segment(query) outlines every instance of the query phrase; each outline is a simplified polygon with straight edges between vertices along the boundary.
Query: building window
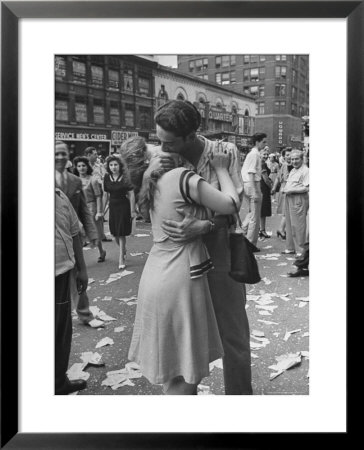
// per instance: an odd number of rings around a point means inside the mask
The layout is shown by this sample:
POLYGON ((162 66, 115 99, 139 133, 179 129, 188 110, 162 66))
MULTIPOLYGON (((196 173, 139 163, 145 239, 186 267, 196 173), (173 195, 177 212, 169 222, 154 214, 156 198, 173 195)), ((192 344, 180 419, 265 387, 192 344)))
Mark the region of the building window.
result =
POLYGON ((63 57, 55 57, 55 71, 56 79, 58 80, 62 80, 66 78, 66 59, 63 57))
POLYGON ((275 87, 275 96, 286 96, 286 84, 276 84, 275 87))
POLYGON ((72 67, 73 65, 73 81, 77 83, 84 84, 86 84, 86 65, 83 61, 73 60, 72 67))
POLYGON ((293 103, 291 105, 291 114, 295 116, 297 115, 297 104, 293 103))
POLYGON ((293 99, 297 99, 297 91, 296 87, 292 86, 292 97, 293 99))
POLYGON ((259 97, 264 97, 265 93, 265 88, 264 86, 260 86, 259 89, 259 97))
POLYGON ((151 129, 151 109, 149 108, 140 106, 139 109, 139 125, 141 129, 151 129))
POLYGON ((125 126, 130 127, 134 127, 135 121, 135 116, 134 109, 133 105, 127 104, 125 106, 125 126))
POLYGON ((231 84, 235 84, 236 82, 236 73, 237 72, 234 71, 230 72, 230 82, 231 84))
POLYGON ((275 59, 277 60, 275 61, 285 61, 287 60, 287 56, 285 55, 276 55, 275 59))
POLYGON ((207 70, 208 68, 208 58, 204 58, 203 61, 203 70, 207 70))
POLYGON ((217 84, 221 84, 221 73, 216 73, 215 76, 215 81, 217 84))
POLYGON ((244 69, 243 72, 243 81, 250 81, 250 77, 249 76, 250 72, 249 69, 244 69))
POLYGON ((255 69, 251 69, 250 72, 250 81, 258 81, 259 79, 259 69, 257 68, 255 69))
POLYGON ((112 89, 118 90, 119 88, 119 72, 115 70, 110 69, 108 72, 108 87, 112 89))
POLYGON ((184 101, 185 99, 184 95, 182 93, 178 93, 177 97, 177 101, 178 100, 184 101))
POLYGON ((265 67, 260 67, 259 70, 259 76, 262 78, 266 77, 265 76, 265 67))
POLYGON ((198 59, 200 60, 195 60, 195 63, 196 71, 199 72, 202 70, 202 59, 198 59))
POLYGON ((292 70, 292 83, 297 83, 297 71, 293 69, 292 70))
POLYGON ((202 75, 197 75, 198 78, 204 80, 208 80, 208 75, 206 74, 200 74, 202 75))
POLYGON ((276 78, 286 78, 286 73, 287 69, 286 66, 276 66, 275 68, 275 72, 276 78))
POLYGON ((120 111, 119 104, 120 103, 111 101, 110 104, 110 123, 113 125, 120 126, 120 111))
POLYGON ((223 85, 227 85, 230 84, 230 73, 228 72, 226 73, 222 73, 222 80, 221 84, 223 85))
POLYGON ((103 68, 99 66, 92 65, 91 68, 92 84, 99 86, 103 86, 103 81, 104 75, 103 68))
POLYGON ((103 102, 100 100, 95 99, 94 102, 93 109, 94 123, 97 124, 104 124, 105 122, 105 108, 103 102))
POLYGON ((259 89, 258 86, 251 86, 250 89, 250 94, 256 97, 257 97, 259 93, 259 89))
POLYGON ((300 90, 299 93, 299 101, 301 104, 305 102, 305 96, 304 92, 300 90))
POLYGON ((123 76, 124 82, 124 90, 127 91, 133 92, 134 88, 133 83, 133 73, 132 69, 125 69, 124 72, 123 76))
POLYGON ((274 106, 275 104, 275 111, 278 112, 285 112, 286 104, 286 102, 284 101, 275 101, 274 106))
POLYGON ((236 65, 236 57, 235 55, 231 55, 230 58, 230 65, 236 65))
POLYGON ((297 65, 298 60, 297 55, 292 55, 293 63, 296 67, 297 65))
POLYGON ((215 59, 215 66, 216 68, 220 68, 221 66, 221 56, 216 56, 215 59))
POLYGON ((59 98, 57 99, 56 100, 56 121, 59 122, 68 122, 69 118, 68 109, 68 100, 65 98, 59 98))
POLYGON ((194 61, 189 61, 189 72, 193 72, 194 70, 194 61))
POLYGON ((264 62, 266 59, 265 55, 260 55, 259 60, 260 62, 264 62))
POLYGON ((250 62, 250 55, 244 55, 243 59, 243 63, 245 64, 249 64, 250 62))
POLYGON ((249 87, 244 87, 244 94, 249 95, 250 95, 250 91, 249 87))
POLYGON ((230 61, 230 56, 222 56, 222 67, 229 67, 230 61))
POLYGON ((251 63, 257 63, 259 59, 258 56, 259 55, 251 55, 250 60, 251 63))
POLYGON ((75 105, 75 109, 76 121, 80 123, 87 123, 87 108, 86 99, 82 97, 76 97, 75 105))
POLYGON ((260 115, 265 113, 265 104, 263 103, 259 103, 258 106, 258 114, 260 115))
POLYGON ((150 81, 148 78, 140 77, 138 78, 139 92, 141 95, 150 96, 150 81))

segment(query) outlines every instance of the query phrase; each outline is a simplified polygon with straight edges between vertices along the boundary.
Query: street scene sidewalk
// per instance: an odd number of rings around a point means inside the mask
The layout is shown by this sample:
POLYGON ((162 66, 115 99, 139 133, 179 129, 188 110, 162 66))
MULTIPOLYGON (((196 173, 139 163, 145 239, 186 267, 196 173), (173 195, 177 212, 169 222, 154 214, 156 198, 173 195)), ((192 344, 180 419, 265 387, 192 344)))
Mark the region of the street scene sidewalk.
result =
MULTIPOLYGON (((89 276, 88 294, 91 308, 95 316, 105 320, 105 328, 91 328, 80 323, 74 311, 73 315, 73 334, 69 374, 75 373, 75 378, 84 377, 87 381, 87 388, 77 395, 162 395, 162 387, 150 384, 140 373, 137 366, 128 364, 127 358, 133 327, 137 301, 138 286, 142 270, 152 245, 151 226, 143 221, 138 221, 134 235, 127 237, 127 268, 121 272, 118 268, 118 248, 115 242, 105 242, 106 258, 105 263, 97 263, 98 251, 84 246, 84 254, 89 276), (88 364, 92 353, 97 353, 88 364)), ((247 285, 247 298, 246 307, 250 325, 251 342, 253 395, 309 395, 309 277, 288 278, 286 273, 293 270, 294 255, 281 255, 286 245, 275 235, 281 216, 274 215, 267 219, 267 228, 273 233, 270 239, 259 240, 258 246, 261 250, 256 255, 262 280, 255 285, 247 285)), ((203 379, 199 387, 199 395, 224 395, 222 360, 217 360, 210 365, 210 377, 203 379)), ((277 203, 273 203, 272 208, 275 213, 277 203)), ((247 212, 243 210, 242 217, 247 212)), ((229 301, 227 297, 226 308, 229 301)))

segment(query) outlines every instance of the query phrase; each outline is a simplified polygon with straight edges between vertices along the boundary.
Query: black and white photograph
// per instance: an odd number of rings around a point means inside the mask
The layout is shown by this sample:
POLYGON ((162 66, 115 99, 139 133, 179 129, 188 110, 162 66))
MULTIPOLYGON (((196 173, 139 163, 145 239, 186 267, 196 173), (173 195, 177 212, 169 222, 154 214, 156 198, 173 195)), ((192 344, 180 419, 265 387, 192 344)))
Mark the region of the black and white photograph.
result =
POLYGON ((55 54, 55 371, 54 390, 55 395, 309 395, 309 187, 309 87, 310 59, 308 54, 185 54, 171 55, 55 54))

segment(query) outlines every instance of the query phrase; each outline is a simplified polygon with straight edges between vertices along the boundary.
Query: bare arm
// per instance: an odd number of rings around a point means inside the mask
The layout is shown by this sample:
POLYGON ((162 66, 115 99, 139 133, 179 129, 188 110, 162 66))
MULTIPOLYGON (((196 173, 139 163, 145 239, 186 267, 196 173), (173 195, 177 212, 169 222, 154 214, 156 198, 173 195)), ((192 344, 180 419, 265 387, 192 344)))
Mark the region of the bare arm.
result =
POLYGON ((85 291, 86 291, 88 283, 88 276, 84 259, 81 241, 80 234, 76 234, 78 235, 73 236, 73 248, 76 262, 77 274, 76 278, 78 293, 80 294, 85 291))

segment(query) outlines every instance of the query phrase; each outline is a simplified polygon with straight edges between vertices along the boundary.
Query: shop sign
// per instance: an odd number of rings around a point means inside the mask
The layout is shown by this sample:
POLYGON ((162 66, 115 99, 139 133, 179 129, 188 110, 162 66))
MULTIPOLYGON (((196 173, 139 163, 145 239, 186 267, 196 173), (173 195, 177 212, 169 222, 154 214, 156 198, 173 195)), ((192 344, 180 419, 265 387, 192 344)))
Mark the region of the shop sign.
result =
POLYGON ((61 140, 65 141, 70 140, 94 141, 107 141, 109 140, 107 136, 108 135, 102 134, 91 133, 73 132, 56 132, 55 135, 55 139, 57 140, 61 140))
POLYGON ((284 122, 280 121, 278 123, 278 143, 281 144, 283 143, 283 123, 284 122))
POLYGON ((292 142, 297 142, 302 143, 301 138, 297 136, 292 136, 291 139, 292 142))
POLYGON ((112 130, 111 133, 111 144, 114 145, 121 145, 123 141, 124 141, 132 137, 138 136, 138 132, 127 132, 116 130, 112 130))
POLYGON ((210 119, 227 122, 232 122, 232 114, 227 112, 213 109, 210 109, 209 114, 209 119, 210 119))

